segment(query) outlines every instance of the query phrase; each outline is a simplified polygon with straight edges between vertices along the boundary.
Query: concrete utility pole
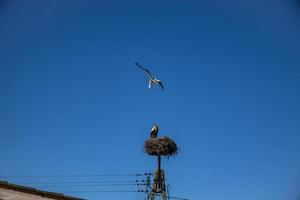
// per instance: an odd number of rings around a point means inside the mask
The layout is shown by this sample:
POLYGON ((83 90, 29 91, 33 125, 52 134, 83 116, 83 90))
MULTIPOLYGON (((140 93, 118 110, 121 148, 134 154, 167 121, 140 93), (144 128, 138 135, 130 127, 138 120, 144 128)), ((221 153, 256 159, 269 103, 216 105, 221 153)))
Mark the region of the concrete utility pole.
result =
POLYGON ((157 138, 151 138, 145 141, 144 147, 147 153, 152 156, 157 156, 158 167, 155 171, 154 176, 154 180, 150 194, 150 199, 147 200, 154 200, 157 195, 162 196, 163 200, 167 200, 167 189, 166 184, 165 175, 164 171, 161 166, 161 157, 164 156, 169 156, 176 155, 177 151, 177 146, 175 142, 168 137, 161 137, 157 138))
POLYGON ((158 155, 158 168, 155 172, 155 176, 152 189, 150 196, 151 196, 151 200, 154 200, 155 198, 155 194, 160 193, 162 194, 163 200, 167 200, 167 195, 165 179, 164 170, 161 169, 161 157, 162 156, 158 155))

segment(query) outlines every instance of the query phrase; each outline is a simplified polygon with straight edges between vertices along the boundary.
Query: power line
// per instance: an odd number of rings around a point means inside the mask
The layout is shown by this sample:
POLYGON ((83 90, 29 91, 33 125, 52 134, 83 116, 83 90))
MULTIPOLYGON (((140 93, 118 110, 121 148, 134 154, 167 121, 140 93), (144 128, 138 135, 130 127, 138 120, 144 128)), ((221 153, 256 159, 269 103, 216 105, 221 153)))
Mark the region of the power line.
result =
POLYGON ((61 193, 120 193, 125 192, 123 193, 130 192, 141 192, 141 190, 92 190, 90 191, 61 191, 61 193))
POLYGON ((49 187, 53 187, 62 186, 71 187, 76 186, 74 187, 78 186, 82 187, 93 186, 143 186, 147 184, 143 183, 117 183, 115 184, 107 183, 105 184, 47 184, 45 185, 41 184, 38 186, 49 187))
MULTIPOLYGON (((133 192, 142 193, 146 191, 142 190, 92 190, 90 191, 62 191, 62 193, 120 193, 125 192, 123 193, 129 192, 133 192)), ((189 200, 185 198, 176 197, 172 196, 167 196, 167 198, 179 200, 189 200)), ((157 196, 163 196, 160 194, 154 194, 157 196)))
POLYGON ((143 176, 152 175, 152 173, 130 173, 128 174, 80 174, 66 175, 60 174, 62 175, 16 175, 4 176, 0 176, 0 177, 5 178, 50 178, 73 177, 109 177, 126 176, 143 176))
POLYGON ((109 181, 111 180, 107 180, 103 181, 58 181, 52 182, 54 181, 50 182, 17 182, 20 184, 42 184, 40 185, 47 184, 78 184, 76 183, 80 184, 101 183, 143 183, 146 181, 144 180, 117 180, 109 181))
MULTIPOLYGON (((175 197, 171 196, 167 196, 167 198, 181 200, 189 200, 185 198, 175 197)), ((160 194, 154 194, 157 196, 163 196, 160 194)))

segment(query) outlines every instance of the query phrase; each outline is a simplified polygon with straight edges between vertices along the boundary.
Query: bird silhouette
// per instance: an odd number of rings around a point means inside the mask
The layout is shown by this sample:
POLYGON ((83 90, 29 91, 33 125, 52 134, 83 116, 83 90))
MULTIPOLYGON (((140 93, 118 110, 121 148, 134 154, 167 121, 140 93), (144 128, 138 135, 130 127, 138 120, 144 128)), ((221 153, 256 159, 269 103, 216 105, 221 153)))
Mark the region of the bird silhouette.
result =
POLYGON ((152 127, 150 135, 151 135, 151 138, 157 138, 158 133, 159 129, 159 125, 158 127, 155 123, 153 127, 152 127))
POLYGON ((148 69, 144 68, 143 66, 136 62, 135 63, 136 65, 144 71, 147 75, 149 79, 149 86, 148 84, 149 90, 152 86, 152 85, 156 84, 160 85, 161 88, 164 89, 164 87, 161 81, 153 77, 151 73, 148 69))

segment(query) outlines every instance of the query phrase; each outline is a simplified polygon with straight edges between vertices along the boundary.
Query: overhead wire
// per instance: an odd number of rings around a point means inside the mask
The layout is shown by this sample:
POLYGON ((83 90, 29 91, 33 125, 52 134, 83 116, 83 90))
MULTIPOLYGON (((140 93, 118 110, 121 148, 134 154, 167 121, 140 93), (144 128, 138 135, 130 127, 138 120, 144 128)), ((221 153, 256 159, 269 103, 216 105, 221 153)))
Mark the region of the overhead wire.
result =
POLYGON ((111 176, 112 177, 117 176, 143 176, 152 175, 152 173, 130 173, 126 174, 80 174, 62 175, 64 174, 58 175, 16 175, 2 176, 0 175, 1 178, 58 178, 63 177, 61 178, 70 177, 107 177, 111 176))
MULTIPOLYGON (((131 192, 143 193, 146 191, 142 190, 92 190, 88 191, 63 191, 63 193, 114 193, 131 192)), ((172 196, 168 196, 166 197, 170 199, 183 200, 189 200, 186 198, 176 197, 172 196)), ((160 194, 154 194, 157 196, 163 196, 160 194)))
POLYGON ((47 175, 20 175, 0 176, 0 180, 3 177, 12 179, 20 181, 14 181, 15 183, 25 185, 30 185, 34 187, 51 188, 56 188, 62 193, 107 193, 136 192, 140 192, 139 187, 145 186, 144 176, 151 176, 153 173, 137 173, 125 174, 118 173, 114 174, 75 174, 47 175), (123 177, 132 177, 127 179, 120 178, 123 177), (78 190, 75 188, 80 188, 84 190, 78 190), (83 189, 88 189, 89 186, 91 190, 85 190, 83 189), (104 181, 101 177, 106 177, 104 181), (107 187, 110 190, 106 190, 107 187), (67 189, 69 191, 63 191, 67 189))
POLYGON ((17 182, 20 184, 42 184, 40 185, 47 184, 82 184, 99 183, 145 183, 145 180, 106 180, 102 181, 59 181, 43 182, 17 182))
MULTIPOLYGON (((170 199, 183 200, 187 200, 189 199, 177 197, 172 196, 168 196, 166 197, 170 199)), ((160 194, 154 194, 157 196, 163 196, 160 194)))
POLYGON ((107 183, 105 184, 52 184, 40 185, 38 186, 49 187, 55 187, 59 186, 70 187, 75 187, 79 186, 82 187, 93 186, 97 187, 102 186, 143 186, 146 184, 144 183, 117 183, 115 184, 107 183))
POLYGON ((88 191, 62 191, 62 193, 115 193, 119 192, 117 193, 128 192, 142 192, 138 190, 90 190, 88 191))

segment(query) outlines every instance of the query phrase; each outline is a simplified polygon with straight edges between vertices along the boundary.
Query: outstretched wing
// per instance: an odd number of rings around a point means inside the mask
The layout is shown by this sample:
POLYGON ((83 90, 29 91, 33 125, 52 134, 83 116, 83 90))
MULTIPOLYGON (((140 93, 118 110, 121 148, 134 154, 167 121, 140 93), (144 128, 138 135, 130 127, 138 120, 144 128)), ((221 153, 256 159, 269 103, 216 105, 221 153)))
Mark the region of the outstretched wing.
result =
POLYGON ((140 63, 135 62, 136 65, 144 71, 145 71, 148 76, 150 77, 148 78, 154 79, 154 78, 148 69, 145 68, 139 64, 140 63))
POLYGON ((160 80, 158 83, 161 87, 163 90, 164 88, 164 87, 162 83, 161 82, 160 80))
POLYGON ((139 63, 135 62, 136 65, 144 71, 148 70, 139 64, 139 63))

